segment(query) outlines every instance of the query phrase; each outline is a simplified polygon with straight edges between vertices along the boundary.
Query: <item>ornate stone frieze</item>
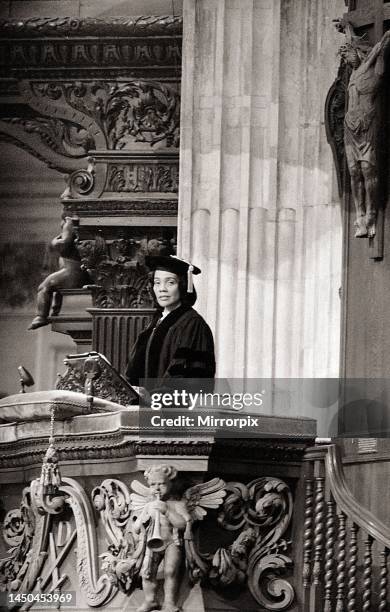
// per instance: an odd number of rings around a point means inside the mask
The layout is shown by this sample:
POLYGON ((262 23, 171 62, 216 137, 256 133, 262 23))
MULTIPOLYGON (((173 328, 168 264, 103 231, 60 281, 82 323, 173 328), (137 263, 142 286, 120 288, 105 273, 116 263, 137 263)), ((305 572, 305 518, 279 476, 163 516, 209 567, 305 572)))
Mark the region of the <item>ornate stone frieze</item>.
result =
POLYGON ((25 101, 33 108, 45 114, 56 114, 83 126, 87 129, 94 139, 95 147, 101 149, 120 150, 131 147, 136 143, 143 143, 148 147, 160 143, 167 147, 178 148, 180 103, 179 95, 173 87, 168 85, 146 80, 132 80, 125 83, 110 81, 49 82, 39 81, 30 82, 24 81, 21 87, 21 92, 25 101))
POLYGON ((145 163, 143 164, 109 164, 106 192, 161 192, 176 193, 178 190, 178 172, 177 163, 170 165, 145 163))
POLYGON ((90 199, 86 201, 71 199, 66 199, 63 201, 64 207, 64 212, 70 215, 81 215, 86 218, 102 215, 116 217, 128 216, 137 217, 172 217, 172 226, 176 226, 176 222, 174 218, 177 216, 178 204, 177 199, 159 199, 153 198, 149 199, 129 199, 115 199, 106 200, 102 199, 90 199))
POLYGON ((93 76, 103 75, 108 72, 130 76, 149 73, 152 78, 179 78, 181 63, 181 46, 182 18, 171 16, 145 17, 109 17, 104 19, 59 17, 18 20, 0 20, 1 41, 0 46, 0 72, 9 77, 10 68, 15 75, 37 76, 45 73, 50 77, 70 74, 82 77, 86 70, 93 70, 93 76))
MULTIPOLYGON (((143 440, 135 441, 126 439, 124 433, 107 433, 100 435, 95 432, 88 436, 56 437, 56 444, 59 461, 72 461, 79 462, 87 457, 89 459, 103 461, 110 459, 120 459, 132 457, 139 455, 194 456, 199 457, 208 456, 212 448, 212 443, 201 440, 183 441, 173 440, 167 441, 155 440, 149 441, 143 440)), ((0 468, 7 468, 36 465, 42 462, 47 448, 47 438, 41 438, 32 440, 21 440, 8 444, 1 444, 0 468)))
POLYGON ((0 19, 0 33, 2 38, 18 39, 52 37, 56 38, 83 37, 138 37, 142 38, 150 36, 169 36, 180 37, 182 32, 182 17, 170 15, 166 16, 131 16, 95 18, 59 17, 38 17, 22 19, 0 19))

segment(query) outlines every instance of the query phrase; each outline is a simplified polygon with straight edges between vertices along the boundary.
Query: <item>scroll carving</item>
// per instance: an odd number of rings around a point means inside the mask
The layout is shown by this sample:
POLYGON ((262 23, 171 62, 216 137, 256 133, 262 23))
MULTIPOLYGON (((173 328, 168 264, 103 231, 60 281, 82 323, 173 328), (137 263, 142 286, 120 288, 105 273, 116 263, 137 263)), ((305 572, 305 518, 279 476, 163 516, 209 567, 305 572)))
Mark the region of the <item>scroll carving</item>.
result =
POLYGON ((170 86, 146 80, 129 81, 125 84, 99 81, 85 82, 51 83, 39 82, 30 84, 31 94, 40 106, 44 105, 45 101, 51 104, 55 102, 74 110, 93 121, 104 136, 107 149, 122 150, 137 142, 148 144, 152 146, 161 141, 168 147, 178 147, 180 106, 178 93, 170 86))
POLYGON ((15 509, 8 512, 4 520, 3 527, 3 537, 6 543, 10 548, 8 552, 8 557, 0 560, 0 591, 11 590, 16 590, 20 587, 28 569, 31 559, 31 549, 35 528, 35 519, 32 508, 28 489, 23 492, 22 502, 19 509, 15 509))
MULTIPOLYGON (((193 583, 199 581, 221 587, 229 585, 247 585, 254 599, 267 610, 286 610, 294 599, 294 588, 282 574, 292 563, 288 553, 290 542, 284 538, 291 519, 293 505, 291 493, 286 483, 278 479, 265 477, 254 480, 247 485, 236 482, 225 484, 218 479, 190 488, 179 501, 171 503, 183 504, 183 517, 188 514, 181 527, 184 533, 184 549, 188 574, 193 583), (232 544, 220 547, 213 553, 201 553, 192 534, 192 523, 204 517, 205 512, 202 508, 202 499, 209 500, 213 508, 219 508, 217 518, 219 525, 233 536, 232 544)), ((180 498, 170 496, 170 486, 158 489, 157 480, 162 485, 169 477, 152 480, 146 475, 150 489, 133 480, 132 488, 135 493, 131 494, 122 482, 115 480, 105 480, 100 487, 95 488, 92 494, 93 501, 105 526, 109 548, 103 557, 104 568, 110 575, 114 583, 127 593, 132 590, 136 576, 140 573, 144 579, 153 581, 153 558, 149 549, 164 550, 164 523, 157 522, 156 513, 164 512, 166 503, 180 498)), ((169 466, 160 466, 165 470, 174 470, 169 466)), ((155 592, 146 585, 146 592, 155 592)), ((150 605, 158 605, 155 601, 149 601, 150 605)), ((152 468, 157 472, 160 468, 152 468)))
POLYGON ((266 477, 257 479, 246 485, 239 483, 227 483, 228 494, 224 502, 219 518, 220 524, 228 530, 241 532, 230 547, 219 549, 213 559, 214 570, 212 575, 217 582, 226 583, 225 567, 229 567, 228 582, 247 580, 248 586, 255 600, 266 609, 285 610, 291 605, 294 598, 294 590, 291 584, 280 574, 293 564, 291 559, 287 554, 291 542, 283 538, 290 523, 293 507, 292 496, 288 486, 280 479, 266 477))
POLYGON ((30 487, 24 491, 20 510, 12 510, 7 514, 4 525, 4 537, 11 548, 8 557, 0 560, 0 590, 15 592, 46 592, 52 581, 52 588, 59 588, 69 577, 65 574, 56 576, 47 571, 53 562, 58 568, 70 550, 77 536, 77 565, 80 588, 89 606, 99 606, 109 601, 115 594, 117 590, 106 575, 99 576, 97 542, 91 505, 86 494, 80 485, 73 479, 64 478, 58 489, 56 499, 61 500, 55 507, 46 504, 42 496, 39 479, 33 480, 30 487), (57 523, 54 528, 53 518, 55 514, 66 519, 62 521, 62 527, 57 523), (62 550, 54 559, 56 552, 55 539, 59 542, 62 550), (71 509, 73 529, 69 522, 69 509, 71 509), (58 530, 65 527, 65 534, 60 536, 58 530))

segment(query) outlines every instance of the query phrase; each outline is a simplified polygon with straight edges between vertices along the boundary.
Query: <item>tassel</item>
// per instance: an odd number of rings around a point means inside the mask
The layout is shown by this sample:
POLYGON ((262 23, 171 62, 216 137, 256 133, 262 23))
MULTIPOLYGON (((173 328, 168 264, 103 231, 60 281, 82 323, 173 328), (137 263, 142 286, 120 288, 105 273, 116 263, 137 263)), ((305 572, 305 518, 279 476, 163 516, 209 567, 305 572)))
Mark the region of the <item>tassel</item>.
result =
POLYGON ((51 442, 43 460, 40 481, 41 489, 44 495, 54 495, 61 483, 61 477, 58 466, 58 457, 53 442, 51 442))
POLYGON ((191 264, 190 263, 188 268, 187 275, 187 293, 193 293, 193 277, 192 273, 194 269, 193 265, 191 264))

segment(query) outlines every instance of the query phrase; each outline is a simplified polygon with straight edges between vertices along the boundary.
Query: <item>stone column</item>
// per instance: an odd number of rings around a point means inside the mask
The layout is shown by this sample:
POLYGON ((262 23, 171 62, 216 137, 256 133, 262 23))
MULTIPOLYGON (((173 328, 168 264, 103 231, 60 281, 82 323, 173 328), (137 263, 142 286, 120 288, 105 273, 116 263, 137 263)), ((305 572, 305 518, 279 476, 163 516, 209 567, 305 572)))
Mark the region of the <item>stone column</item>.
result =
POLYGON ((336 72, 338 39, 331 20, 343 11, 343 0, 309 2, 301 0, 184 0, 184 12, 178 254, 197 263, 204 271, 197 285, 199 296, 198 308, 215 332, 219 376, 242 377, 267 377, 338 376, 340 308, 338 293, 341 281, 341 215, 330 149, 326 142, 323 115, 325 97, 336 72))

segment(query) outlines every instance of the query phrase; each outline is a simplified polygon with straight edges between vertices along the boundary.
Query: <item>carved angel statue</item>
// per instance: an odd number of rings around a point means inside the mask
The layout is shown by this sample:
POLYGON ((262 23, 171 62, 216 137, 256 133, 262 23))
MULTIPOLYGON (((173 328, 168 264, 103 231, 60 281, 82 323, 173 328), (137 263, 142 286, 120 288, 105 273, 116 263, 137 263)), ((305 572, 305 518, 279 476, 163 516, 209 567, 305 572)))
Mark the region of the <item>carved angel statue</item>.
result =
MULTIPOLYGON (((131 589, 137 574, 141 576, 144 595, 144 601, 136 612, 150 612, 161 609, 157 599, 158 580, 157 573, 161 568, 164 579, 164 599, 161 612, 180 612, 177 602, 180 569, 186 552, 187 562, 191 564, 192 523, 205 518, 208 509, 216 509, 221 505, 226 494, 224 481, 218 478, 188 488, 182 497, 178 498, 172 491, 173 480, 177 477, 177 470, 171 466, 163 464, 147 469, 144 474, 148 487, 135 480, 130 484, 133 491, 126 501, 127 494, 122 491, 123 499, 115 514, 119 516, 123 515, 125 527, 120 538, 120 545, 115 550, 114 554, 106 553, 104 567, 114 581, 119 582, 127 592, 131 589)), ((95 506, 100 510, 109 503, 108 499, 118 499, 118 490, 109 496, 103 484, 93 492, 95 506), (108 497, 107 501, 103 501, 103 496, 108 497)))
POLYGON ((61 224, 61 233, 51 241, 51 248, 59 254, 59 269, 45 278, 38 288, 37 299, 37 306, 36 315, 28 328, 29 330, 33 330, 48 324, 50 309, 52 306, 52 315, 58 315, 62 304, 62 297, 58 290, 82 287, 85 283, 87 279, 86 273, 81 268, 80 258, 75 243, 77 236, 76 230, 72 218, 65 216, 61 224))

